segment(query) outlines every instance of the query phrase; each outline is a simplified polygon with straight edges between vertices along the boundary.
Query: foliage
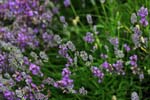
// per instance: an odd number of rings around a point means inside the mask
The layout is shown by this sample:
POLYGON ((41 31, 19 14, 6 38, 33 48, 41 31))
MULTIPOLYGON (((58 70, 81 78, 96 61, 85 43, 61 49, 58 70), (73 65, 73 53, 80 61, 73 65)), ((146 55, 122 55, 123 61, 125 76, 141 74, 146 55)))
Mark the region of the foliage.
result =
POLYGON ((150 64, 149 60, 150 56, 150 49, 149 10, 150 5, 147 0, 69 0, 0 0, 0 99, 3 100, 75 100, 128 100, 150 100, 150 95, 149 79, 150 73, 150 64))

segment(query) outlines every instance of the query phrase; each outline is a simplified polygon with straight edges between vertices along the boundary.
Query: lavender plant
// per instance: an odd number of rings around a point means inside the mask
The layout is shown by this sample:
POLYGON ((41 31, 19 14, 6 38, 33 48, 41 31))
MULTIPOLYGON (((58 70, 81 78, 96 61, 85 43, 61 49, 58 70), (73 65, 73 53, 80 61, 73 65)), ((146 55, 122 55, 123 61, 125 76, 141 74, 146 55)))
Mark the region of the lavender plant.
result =
POLYGON ((149 67, 150 49, 149 16, 149 5, 146 0, 140 1, 119 1, 109 0, 111 1, 101 0, 98 1, 94 0, 87 1, 83 0, 38 0, 0 0, 0 100, 77 100, 85 99, 90 100, 95 100, 99 99, 104 100, 117 100, 115 99, 124 100, 128 99, 135 100, 149 100, 149 86, 147 85, 149 81, 149 67), (142 7, 138 6, 142 4, 142 7))

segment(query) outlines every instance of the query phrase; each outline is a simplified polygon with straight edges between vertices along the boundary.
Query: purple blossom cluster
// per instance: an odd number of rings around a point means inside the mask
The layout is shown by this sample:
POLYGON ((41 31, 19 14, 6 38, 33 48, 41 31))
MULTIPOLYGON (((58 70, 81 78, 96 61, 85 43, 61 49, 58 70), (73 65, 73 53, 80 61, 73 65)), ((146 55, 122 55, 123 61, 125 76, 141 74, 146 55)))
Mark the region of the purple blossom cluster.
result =
POLYGON ((59 51, 58 51, 60 55, 67 59, 67 62, 65 66, 68 67, 73 65, 73 58, 69 55, 69 51, 75 52, 76 50, 76 48, 74 44, 70 41, 69 41, 65 44, 63 44, 59 45, 59 51))
POLYGON ((137 55, 132 55, 134 56, 130 56, 130 64, 133 66, 137 66, 137 55))
POLYGON ((111 38, 109 39, 110 43, 115 47, 113 48, 118 48, 119 44, 119 42, 118 38, 114 37, 116 38, 111 38))
POLYGON ((34 75, 38 75, 40 71, 40 67, 36 65, 31 63, 29 67, 29 69, 32 73, 34 75))
POLYGON ((88 43, 93 43, 94 42, 94 38, 93 33, 89 32, 87 32, 85 38, 84 36, 84 41, 86 41, 88 43))
POLYGON ((108 58, 108 55, 102 53, 100 56, 101 58, 106 59, 108 58))
POLYGON ((69 69, 68 68, 64 68, 62 72, 62 79, 61 80, 54 83, 54 86, 58 88, 73 88, 74 84, 73 86, 73 80, 71 79, 70 78, 71 73, 69 69))
POLYGON ((117 62, 113 64, 113 66, 115 70, 116 73, 120 75, 120 74, 125 75, 125 73, 123 69, 124 66, 122 61, 120 60, 117 61, 117 62))
POLYGON ((137 62, 138 58, 137 55, 133 55, 129 57, 130 61, 131 69, 133 74, 140 74, 140 68, 138 68, 138 66, 137 62))
MULTIPOLYGON (((141 58, 135 53, 134 55, 131 51, 135 50, 132 46, 127 43, 123 44, 120 37, 113 37, 109 36, 106 40, 110 44, 103 44, 102 38, 98 36, 99 30, 96 25, 92 26, 94 20, 91 14, 87 14, 86 18, 88 23, 92 27, 91 30, 87 30, 86 34, 81 41, 85 42, 85 47, 78 48, 75 41, 63 39, 56 31, 58 32, 57 28, 67 26, 62 32, 66 34, 70 38, 70 32, 67 32, 74 29, 68 28, 70 24, 65 16, 61 16, 57 19, 55 15, 59 14, 59 8, 57 6, 57 0, 43 0, 7 0, 0 4, 0 92, 6 100, 48 100, 50 95, 45 93, 46 90, 49 91, 49 88, 45 87, 48 85, 61 89, 65 93, 78 93, 86 96, 88 92, 83 86, 77 90, 75 90, 74 81, 72 77, 77 74, 73 72, 80 71, 80 66, 83 66, 83 70, 87 69, 91 71, 94 77, 98 78, 98 83, 101 83, 106 75, 109 74, 125 75, 128 61, 127 62, 125 56, 130 60, 128 65, 130 65, 133 74, 138 74, 140 81, 144 78, 144 74, 141 70, 138 65, 138 60, 141 58), (56 58, 62 57, 66 60, 64 69, 62 69, 61 78, 60 80, 56 80, 46 75, 42 70, 45 64, 46 63, 51 64, 50 58, 48 54, 51 49, 54 49, 58 54, 56 54, 56 58), (33 79, 38 76, 39 80, 38 85, 36 83, 33 79), (102 58, 97 58, 97 53, 102 58), (5 23, 6 20, 10 23, 5 23), (99 65, 99 67, 95 67, 99 65)), ((136 48, 141 47, 141 45, 145 43, 146 37, 141 42, 142 32, 140 26, 136 25, 133 29, 133 33, 131 36, 132 41, 136 48)), ((146 18, 148 15, 148 9, 142 6, 136 14, 141 17, 140 22, 142 26, 148 26, 148 22, 146 18)), ((70 0, 63 0, 63 5, 66 7, 73 6, 70 0)), ((137 17, 134 12, 131 17, 131 23, 133 24, 137 23, 137 17)), ((101 0, 102 6, 105 0, 101 0)), ((133 93, 132 98, 134 98, 135 93, 133 93)), ((79 17, 77 16, 78 21, 76 23, 79 21, 79 17)), ((72 20, 76 22, 76 19, 72 20)), ((61 59, 57 59, 58 62, 61 59)))
POLYGON ((131 49, 129 45, 125 44, 124 43, 124 47, 127 53, 128 52, 131 50, 131 49))
POLYGON ((5 91, 4 92, 4 97, 8 100, 14 100, 15 99, 14 96, 15 95, 14 92, 7 90, 5 91))
POLYGON ((113 68, 112 68, 111 64, 110 64, 106 61, 104 62, 103 62, 101 66, 105 69, 106 69, 106 71, 112 72, 113 68))
POLYGON ((92 17, 89 13, 86 17, 87 18, 87 22, 90 24, 94 23, 93 22, 92 17))
POLYGON ((143 26, 147 26, 148 25, 148 21, 147 21, 146 17, 148 14, 148 9, 144 7, 141 7, 137 13, 137 15, 141 17, 140 22, 143 26))
POLYGON ((71 2, 70 4, 70 0, 64 0, 64 6, 66 7, 70 6, 71 2))
MULTIPOLYGON (((101 58, 103 58, 103 60, 109 60, 103 62, 100 67, 102 67, 101 70, 97 67, 93 67, 93 59, 95 58, 84 50, 79 51, 78 52, 73 43, 69 41, 65 44, 63 44, 59 45, 59 54, 63 56, 63 57, 67 59, 67 63, 66 66, 67 68, 71 65, 77 64, 78 57, 79 57, 84 61, 86 66, 92 66, 91 69, 91 70, 95 77, 98 77, 99 81, 97 82, 101 83, 104 77, 104 72, 106 75, 108 71, 109 72, 112 74, 116 73, 118 75, 124 75, 127 73, 126 70, 126 63, 129 61, 125 61, 124 58, 125 57, 130 53, 130 51, 134 50, 134 48, 132 49, 128 43, 121 45, 122 44, 118 42, 121 40, 117 37, 111 37, 107 40, 113 45, 114 49, 114 53, 115 57, 113 63, 111 60, 111 63, 107 63, 110 61, 109 52, 109 46, 106 45, 104 46, 108 55, 105 53, 101 53, 101 58), (73 51, 71 53, 75 54, 73 55, 71 55, 69 51, 73 51), (92 58, 91 62, 88 61, 92 58), (120 46, 122 46, 122 49, 120 49, 120 46), (74 56, 76 57, 73 57, 74 56)), ((137 55, 134 55, 129 57, 130 59, 131 71, 132 69, 133 74, 138 74, 140 80, 144 79, 144 75, 137 66, 137 55)), ((86 36, 83 37, 84 42, 91 43, 93 47, 97 48, 96 49, 93 51, 91 50, 94 54, 96 50, 97 49, 98 40, 96 39, 98 34, 94 34, 90 32, 88 32, 87 31, 86 36), (95 42, 94 46, 93 43, 93 42, 95 42), (95 35, 97 36, 94 36, 95 35)), ((133 29, 134 34, 132 36, 133 43, 135 44, 135 47, 139 47, 141 44, 140 37, 142 36, 142 32, 138 26, 135 26, 133 29)), ((131 19, 132 23, 136 23, 136 21, 137 19, 135 14, 133 14, 131 19)), ((92 17, 89 15, 87 15, 87 20, 89 24, 92 24, 92 17)), ((61 84, 67 84, 66 79, 67 78, 62 78, 62 80, 57 82, 61 84)), ((60 19, 62 23, 67 23, 64 16, 61 16, 60 19)), ((97 30, 94 32, 98 32, 97 30)), ((71 82, 73 82, 72 80, 71 82)), ((96 28, 96 25, 95 26, 96 28)))
POLYGON ((117 60, 116 63, 111 64, 106 61, 101 64, 102 68, 111 73, 117 73, 118 75, 122 75, 120 74, 124 75, 125 73, 124 69, 122 68, 124 68, 123 61, 119 60, 117 60))
MULTIPOLYGON (((3 36, 4 41, 7 41, 17 45, 21 48, 23 48, 23 49, 30 46, 32 48, 37 48, 39 45, 39 37, 37 37, 37 35, 45 35, 47 34, 42 34, 46 32, 46 27, 48 27, 51 23, 54 15, 58 13, 58 11, 54 11, 54 8, 53 6, 52 9, 46 9, 49 3, 48 0, 46 0, 44 4, 37 0, 29 0, 31 1, 25 0, 9 0, 4 3, 0 5, 0 8, 2 8, 0 11, 2 13, 2 17, 3 19, 5 15, 10 15, 5 17, 5 20, 13 21, 12 22, 13 28, 9 29, 10 28, 3 28, 5 27, 0 28, 0 31, 3 36), (12 20, 10 20, 10 18, 8 18, 11 17, 12 20), (12 14, 7 14, 7 13, 11 13, 12 14)), ((54 44, 54 38, 53 40, 49 39, 52 37, 48 36, 46 40, 44 37, 44 36, 43 37, 45 40, 43 40, 51 43, 51 45, 54 44)), ((55 40, 56 39, 60 38, 57 36, 55 36, 55 40)), ((58 41, 56 40, 55 42, 55 46, 59 40, 58 41)), ((56 7, 55 7, 56 10, 58 8, 56 7)))
POLYGON ((98 82, 101 83, 104 77, 104 73, 97 67, 93 66, 91 69, 91 70, 95 77, 98 77, 98 82))
POLYGON ((134 30, 134 34, 132 34, 132 40, 136 48, 140 46, 141 45, 140 42, 140 37, 142 33, 140 29, 138 27, 134 27, 133 32, 134 30))
POLYGON ((39 55, 38 59, 29 59, 31 58, 27 55, 29 54, 25 55, 27 49, 34 50, 41 47, 40 46, 43 42, 45 47, 51 47, 56 46, 61 43, 61 39, 59 35, 55 34, 55 35, 50 32, 47 34, 47 27, 51 25, 53 18, 53 16, 59 13, 57 5, 56 7, 52 6, 50 7, 52 8, 48 9, 50 3, 55 3, 48 0, 43 1, 35 0, 6 0, 1 2, 0 3, 0 81, 0 92, 6 100, 38 100, 36 99, 43 100, 48 100, 48 95, 42 94, 43 88, 46 86, 41 83, 40 85, 35 85, 37 84, 33 82, 33 77, 37 76, 42 77, 43 77, 43 73, 41 71, 41 64, 40 60, 44 61, 48 60, 48 55, 41 51, 39 55), (4 22, 7 21, 8 25, 4 22))

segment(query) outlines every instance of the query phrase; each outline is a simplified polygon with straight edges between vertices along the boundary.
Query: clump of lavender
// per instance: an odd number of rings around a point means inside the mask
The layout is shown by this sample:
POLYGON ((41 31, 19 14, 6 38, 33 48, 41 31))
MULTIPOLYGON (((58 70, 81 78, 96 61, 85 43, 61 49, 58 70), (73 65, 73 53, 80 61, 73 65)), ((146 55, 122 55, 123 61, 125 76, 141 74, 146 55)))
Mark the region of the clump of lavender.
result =
POLYGON ((131 100, 139 100, 139 96, 138 96, 137 92, 132 92, 131 96, 131 100))
POLYGON ((45 79, 41 82, 44 84, 52 85, 53 86, 55 82, 53 78, 52 78, 49 77, 45 79))
POLYGON ((109 38, 109 42, 114 46, 114 49, 117 49, 119 46, 119 41, 117 37, 113 37, 115 38, 109 38))
POLYGON ((73 57, 69 54, 69 51, 72 51, 74 53, 76 50, 76 48, 72 41, 68 41, 68 42, 64 44, 60 44, 59 47, 59 51, 58 51, 60 55, 67 59, 67 62, 65 66, 67 67, 75 65, 74 64, 73 60, 74 61, 73 59, 75 58, 73 57))
POLYGON ((58 44, 59 44, 63 41, 62 40, 60 36, 56 34, 56 36, 55 34, 53 38, 54 42, 56 42, 58 44))
MULTIPOLYGON (((53 2, 50 3, 46 0, 42 3, 41 1, 35 0, 6 0, 0 4, 0 19, 2 19, 0 23, 3 27, 0 27, 0 77, 0 92, 3 93, 3 97, 7 100, 22 100, 20 99, 29 100, 37 100, 35 99, 47 100, 48 98, 41 93, 39 92, 43 91, 44 86, 43 85, 37 86, 34 82, 33 84, 32 76, 42 74, 40 70, 41 68, 37 63, 33 63, 29 58, 24 56, 27 52, 26 53, 26 49, 31 49, 29 50, 36 49, 41 43, 42 45, 44 41, 44 47, 46 43, 49 47, 57 46, 61 43, 61 39, 59 35, 49 34, 50 33, 42 35, 47 32, 47 27, 50 26, 54 14, 59 13, 56 9, 52 11, 51 9, 47 9, 48 6, 52 6, 53 2), (7 25, 4 26, 6 20, 9 21, 9 26, 7 25), (40 40, 42 36, 43 40, 40 40), (45 4, 48 3, 50 4, 45 4), (51 38, 52 35, 52 40, 51 38), (22 85, 19 84, 21 83, 22 85)), ((49 60, 46 58, 48 58, 44 52, 40 52, 40 58, 43 60, 49 60)), ((32 55, 34 58, 36 53, 32 53, 32 55)), ((37 55, 37 60, 39 60, 38 57, 37 55)))
POLYGON ((23 77, 21 73, 16 71, 15 74, 13 74, 14 79, 18 82, 22 81, 23 79, 23 77))
POLYGON ((132 13, 131 18, 130 19, 132 24, 135 24, 137 21, 137 17, 136 13, 132 13))
POLYGON ((1 68, 3 68, 3 72, 14 72, 17 68, 24 70, 24 68, 22 65, 23 63, 23 55, 19 48, 18 48, 14 46, 9 43, 5 43, 4 41, 0 41, 1 48, 0 46, 0 48, 6 51, 2 53, 1 56, 1 68), (21 66, 23 67, 22 68, 18 67, 21 66), (2 63, 5 62, 5 64, 2 63))
POLYGON ((76 48, 72 42, 70 41, 69 41, 65 44, 63 44, 59 45, 59 51, 58 51, 60 55, 67 59, 67 62, 66 67, 72 66, 73 64, 73 58, 69 55, 68 51, 69 52, 70 49, 73 53, 76 49, 76 48))
POLYGON ((4 90, 4 94, 3 92, 5 98, 8 100, 14 100, 15 98, 14 97, 15 93, 11 91, 7 90, 5 92, 4 90))
POLYGON ((98 68, 94 66, 90 68, 92 69, 91 70, 95 77, 98 77, 98 83, 101 83, 104 77, 104 73, 98 68))
POLYGON ((115 52, 114 52, 116 56, 116 58, 123 58, 124 56, 124 54, 122 50, 115 49, 115 52))
POLYGON ((130 58, 130 62, 131 68, 133 74, 139 74, 140 69, 138 68, 137 61, 138 57, 137 59, 137 55, 132 55, 134 56, 130 56, 129 60, 130 58))
MULTIPOLYGON (((112 37, 108 39, 110 40, 109 41, 114 47, 114 53, 116 56, 116 58, 123 58, 124 56, 124 54, 122 50, 119 50, 119 39, 116 37, 112 37)), ((107 48, 106 49, 108 52, 107 48)))
POLYGON ((66 67, 73 66, 73 57, 72 59, 69 55, 69 57, 67 57, 67 64, 65 65, 66 67))
POLYGON ((84 87, 82 87, 79 89, 79 93, 82 95, 87 95, 88 91, 87 93, 87 89, 86 91, 84 87))
POLYGON ((40 67, 36 65, 31 63, 29 67, 29 69, 32 73, 34 75, 38 75, 40 71, 40 67))
POLYGON ((49 59, 47 55, 44 51, 41 51, 39 54, 40 58, 45 62, 48 62, 49 59))
POLYGON ((93 30, 96 35, 99 34, 99 30, 98 32, 97 27, 95 24, 93 27, 93 30))
POLYGON ((93 43, 95 39, 94 38, 93 33, 89 32, 87 32, 85 37, 83 38, 85 42, 86 41, 88 43, 93 43))
POLYGON ((144 78, 144 74, 145 73, 141 72, 139 74, 139 79, 141 82, 144 78))
POLYGON ((86 15, 87 21, 89 24, 93 24, 92 16, 89 14, 86 15))
POLYGON ((42 93, 35 93, 37 94, 33 94, 35 95, 35 99, 40 100, 48 100, 48 96, 47 96, 42 93))
POLYGON ((141 17, 140 22, 143 26, 147 26, 148 24, 148 20, 147 22, 146 17, 148 14, 148 9, 144 7, 141 7, 137 13, 137 15, 141 17))
POLYGON ((60 36, 58 35, 50 34, 46 32, 45 32, 42 34, 42 38, 43 40, 46 45, 45 44, 46 48, 51 47, 57 47, 59 43, 60 45, 61 41, 62 41, 60 36))
MULTIPOLYGON (((20 99, 29 100, 38 100, 36 99, 44 100, 48 100, 48 96, 42 93, 42 91, 45 91, 45 84, 51 85, 57 88, 61 88, 65 93, 67 89, 71 93, 76 93, 78 92, 83 95, 87 95, 87 90, 82 86, 78 91, 74 90, 74 80, 70 78, 71 72, 69 66, 78 65, 77 60, 79 56, 86 63, 83 65, 91 66, 91 62, 92 62, 98 59, 93 60, 93 56, 87 53, 85 50, 77 51, 77 49, 73 42, 70 40, 63 44, 61 37, 53 32, 50 27, 58 28, 57 23, 53 24, 52 21, 57 21, 54 15, 59 13, 58 7, 53 4, 53 2, 57 3, 57 0, 50 1, 48 0, 43 1, 35 0, 6 0, 0 4, 0 19, 12 21, 12 25, 10 22, 10 27, 6 25, 7 28, 4 27, 0 28, 0 40, 1 38, 0 45, 0 93, 2 92, 5 99, 10 100, 22 100, 20 99), (67 61, 66 66, 62 71, 62 76, 61 80, 56 81, 49 77, 44 80, 38 87, 31 78, 39 75, 43 76, 40 66, 45 62, 49 61, 48 57, 46 53, 49 49, 49 47, 55 47, 59 49, 59 54, 64 57, 67 61), (31 58, 33 58, 35 62, 34 62, 29 58, 23 55, 26 54, 28 57, 28 51, 26 52, 27 49, 32 50, 32 49, 37 50, 38 49, 39 53, 35 52, 30 53, 31 58), (41 47, 43 49, 44 46, 44 50, 41 51, 41 47), (24 83, 20 87, 20 83, 24 83), (74 53, 73 55, 70 53, 74 53)), ((124 70, 124 65, 122 60, 125 56, 122 50, 119 49, 119 40, 116 36, 115 38, 109 38, 110 43, 114 46, 115 54, 117 59, 112 65, 106 61, 102 63, 102 70, 95 66, 91 67, 91 70, 94 76, 98 78, 98 82, 101 83, 104 77, 103 69, 104 69, 110 72, 114 72, 118 74, 125 74, 124 70)), ((130 62, 131 68, 134 74, 138 74, 141 82, 144 77, 144 73, 137 68, 137 55, 130 56, 130 62)), ((146 17, 148 14, 147 8, 141 7, 137 14, 137 15, 141 17, 140 22, 143 26, 147 26, 148 24, 146 17)), ((139 27, 135 27, 133 31, 135 32, 132 36, 133 41, 136 47, 140 47, 140 40, 141 32, 139 27)), ((90 32, 86 32, 86 36, 83 37, 84 41, 91 44, 95 42, 94 34, 90 32)), ((61 24, 69 26, 64 16, 60 16, 60 20, 61 24)), ((67 7, 72 6, 70 0, 63 0, 64 6, 67 7)), ((89 24, 93 24, 92 16, 89 13, 86 17, 89 24)), ((134 25, 137 21, 137 17, 136 14, 132 14, 131 21, 134 25)), ((126 44, 123 46, 128 53, 130 51, 130 47, 126 44)), ((108 60, 108 56, 104 54, 100 55, 104 60, 108 60)), ((94 33, 99 34, 95 25, 93 28, 94 33)), ((77 25, 76 20, 80 18, 77 16, 74 21, 76 21, 73 23, 77 25)), ((109 50, 106 45, 104 46, 108 54, 109 50)), ((0 25, 4 26, 4 22, 0 21, 0 25)), ((100 0, 101 4, 105 2, 105 0, 100 0)))
POLYGON ((106 71, 112 72, 113 70, 112 65, 111 67, 111 63, 110 65, 107 61, 103 62, 101 65, 105 70, 106 68, 106 71))
POLYGON ((60 16, 60 23, 61 21, 64 25, 66 22, 65 16, 60 16))
POLYGON ((64 6, 66 7, 70 6, 71 2, 70 4, 70 0, 64 0, 64 6))
POLYGON ((106 59, 108 58, 108 55, 102 53, 100 56, 101 58, 106 59))
POLYGON ((71 72, 68 68, 64 68, 62 72, 62 79, 58 81, 57 80, 54 84, 54 86, 58 88, 63 88, 61 89, 66 88, 73 88, 74 84, 73 86, 73 81, 74 80, 70 79, 71 72))
POLYGON ((70 49, 71 51, 75 51, 76 49, 75 45, 70 41, 69 40, 66 44, 69 50, 70 49))
POLYGON ((130 64, 133 66, 137 66, 137 55, 132 55, 134 56, 130 56, 130 64))
POLYGON ((132 34, 131 38, 132 36, 132 40, 135 46, 135 48, 140 47, 141 43, 140 45, 140 37, 142 33, 138 26, 137 26, 133 28, 134 34, 132 34))
POLYGON ((69 56, 68 51, 67 45, 65 44, 61 44, 63 45, 59 45, 59 51, 58 51, 60 55, 64 57, 68 57, 69 56))
MULTIPOLYGON (((32 82, 32 78, 30 74, 29 75, 29 71, 31 71, 33 75, 41 74, 40 67, 30 62, 26 56, 26 59, 25 59, 22 53, 19 48, 18 48, 10 43, 7 43, 3 41, 0 41, 0 48, 5 51, 3 51, 0 56, 1 60, 0 63, 2 64, 0 65, 1 71, 0 75, 4 74, 4 77, 0 77, 2 81, 2 86, 4 87, 0 90, 4 93, 4 97, 9 100, 16 100, 21 98, 15 94, 14 91, 11 91, 12 87, 16 86, 17 87, 15 88, 20 87, 16 85, 21 82, 25 82, 25 86, 26 85, 31 88, 29 88, 29 89, 35 92, 38 90, 39 90, 36 85, 32 82), (24 66, 27 65, 31 67, 24 66), (4 65, 3 62, 6 62, 4 65)), ((30 98, 31 95, 29 97, 28 91, 27 93, 23 95, 27 97, 25 98, 30 98)), ((32 98, 36 98, 33 95, 33 94, 30 90, 30 95, 31 93, 32 95, 32 98)))
POLYGON ((113 68, 114 66, 115 71, 118 75, 123 74, 121 75, 125 75, 125 73, 123 69, 124 68, 123 61, 119 60, 117 60, 117 62, 113 64, 113 68))
POLYGON ((137 24, 133 29, 134 34, 141 35, 142 35, 142 31, 141 31, 139 26, 137 24))
POLYGON ((127 53, 128 52, 132 49, 128 46, 130 45, 124 44, 124 47, 127 53))
POLYGON ((81 51, 80 53, 80 57, 81 57, 83 61, 87 61, 88 59, 88 55, 86 51, 81 51))
MULTIPOLYGON (((46 27, 49 26, 52 21, 53 17, 53 15, 56 15, 50 10, 52 9, 47 9, 47 6, 50 6, 46 4, 50 3, 46 0, 42 3, 41 2, 36 0, 24 1, 14 1, 16 0, 10 1, 9 0, 4 3, 2 3, 0 7, 4 8, 4 12, 3 10, 0 10, 0 12, 4 13, 4 15, 9 15, 9 17, 6 16, 5 19, 12 21, 12 28, 6 27, 8 28, 7 30, 2 32, 2 34, 4 37, 4 41, 10 42, 17 45, 24 50, 26 48, 29 46, 34 49, 39 46, 39 37, 37 37, 37 33, 38 34, 42 35, 46 30, 46 27), (10 20, 10 18, 12 19, 14 20, 10 20), (32 27, 33 26, 35 27, 32 27)), ((56 45, 55 44, 56 41, 52 42, 49 43, 56 45)), ((53 2, 51 2, 51 7, 53 4, 53 2)), ((49 39, 48 41, 54 41, 50 39, 49 39)), ((55 39, 58 39, 56 36, 55 39)), ((2 17, 4 17, 3 15, 2 17)), ((1 27, 0 29, 1 31, 1 27)))
POLYGON ((78 56, 84 61, 86 66, 91 66, 92 63, 94 58, 93 57, 93 56, 89 54, 85 51, 81 51, 77 53, 79 53, 79 55, 78 56))

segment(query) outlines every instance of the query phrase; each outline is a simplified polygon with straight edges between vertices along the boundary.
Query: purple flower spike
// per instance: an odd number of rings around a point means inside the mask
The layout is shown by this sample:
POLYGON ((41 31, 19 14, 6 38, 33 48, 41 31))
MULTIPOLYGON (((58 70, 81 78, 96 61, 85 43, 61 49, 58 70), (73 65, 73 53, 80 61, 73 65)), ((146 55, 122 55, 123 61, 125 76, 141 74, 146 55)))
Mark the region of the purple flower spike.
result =
POLYGON ((134 55, 130 57, 130 60, 135 61, 137 61, 137 55, 134 55))
POLYGON ((111 72, 113 69, 110 64, 106 61, 104 63, 103 62, 101 66, 108 71, 111 72))
POLYGON ((131 50, 129 46, 126 44, 124 44, 124 47, 127 52, 129 52, 131 50))
POLYGON ((148 14, 148 9, 143 7, 141 7, 139 11, 138 10, 137 15, 141 17, 140 22, 143 26, 147 26, 148 24, 148 20, 147 22, 146 17, 148 14))
POLYGON ((64 16, 60 16, 60 20, 62 23, 66 23, 65 17, 64 16))
POLYGON ((14 100, 15 98, 14 97, 14 93, 8 90, 5 90, 7 91, 3 91, 5 92, 3 93, 5 98, 8 100, 14 100))
POLYGON ((147 22, 146 18, 141 18, 140 22, 143 26, 147 26, 148 24, 148 20, 147 22))
POLYGON ((142 18, 146 17, 148 14, 148 9, 143 7, 141 7, 137 13, 137 15, 141 17, 142 18))
POLYGON ((23 34, 24 33, 19 33, 17 39, 18 43, 22 46, 20 47, 25 47, 23 46, 27 45, 28 38, 27 35, 23 34))
POLYGON ((34 64, 30 64, 29 69, 32 73, 34 75, 35 75, 39 74, 40 70, 40 67, 34 64))
POLYGON ((120 74, 124 75, 125 74, 123 70, 123 61, 119 60, 117 62, 113 64, 113 66, 115 69, 116 73, 120 75, 120 74))
POLYGON ((64 6, 66 7, 70 6, 71 2, 70 4, 70 0, 64 0, 64 6))
POLYGON ((115 48, 118 48, 119 44, 119 41, 117 37, 113 37, 115 38, 110 38, 109 41, 115 48))
POLYGON ((93 43, 94 41, 94 37, 92 33, 88 32, 87 31, 85 38, 84 36, 84 41, 88 42, 89 43, 93 43))
POLYGON ((135 67, 137 67, 137 55, 132 55, 134 56, 130 56, 129 60, 130 58, 130 64, 135 67))
POLYGON ((64 68, 62 72, 62 76, 65 77, 69 77, 71 74, 70 70, 68 68, 64 68))
POLYGON ((102 65, 103 68, 107 69, 109 66, 109 64, 106 60, 102 65))
POLYGON ((98 81, 100 84, 102 79, 103 79, 104 75, 104 73, 96 67, 92 67, 91 70, 94 75, 94 76, 98 77, 99 80, 98 81))

